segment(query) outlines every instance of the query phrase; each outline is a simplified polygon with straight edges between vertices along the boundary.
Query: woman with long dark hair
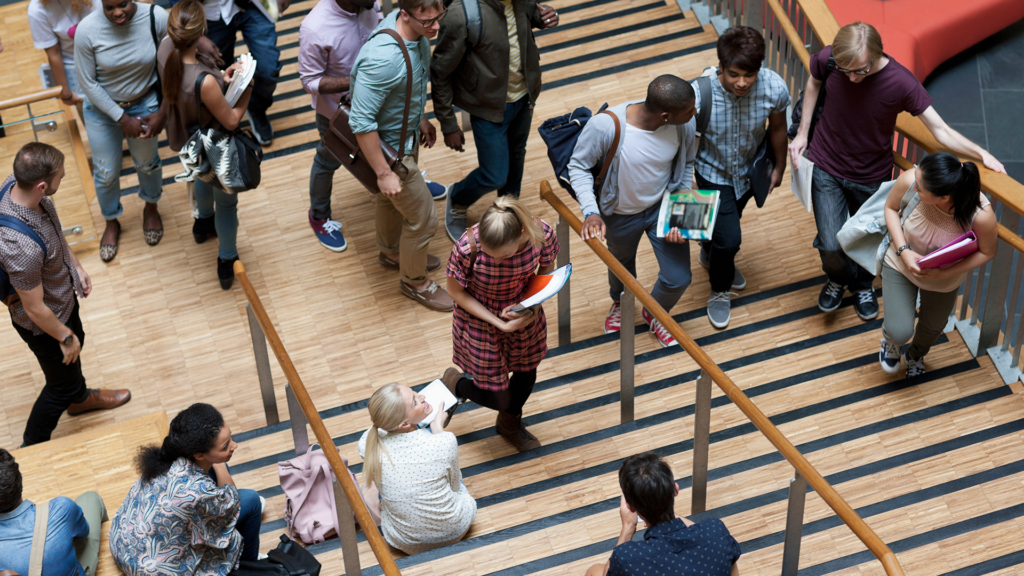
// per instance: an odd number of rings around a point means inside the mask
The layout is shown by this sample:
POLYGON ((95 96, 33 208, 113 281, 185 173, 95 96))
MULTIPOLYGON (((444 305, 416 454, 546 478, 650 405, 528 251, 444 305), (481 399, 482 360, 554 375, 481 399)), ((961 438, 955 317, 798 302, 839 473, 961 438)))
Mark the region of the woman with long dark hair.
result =
MULTIPOLYGON (((198 0, 181 0, 170 10, 167 27, 168 37, 161 43, 157 57, 168 114, 167 128, 169 145, 176 152, 181 149, 201 120, 203 127, 212 126, 230 131, 235 129, 244 117, 252 89, 251 82, 234 106, 230 106, 224 95, 225 88, 241 65, 235 62, 222 73, 216 67, 210 55, 201 50, 200 41, 204 36, 207 24, 203 4, 198 0), (195 81, 203 72, 208 73, 201 86, 200 96, 202 111, 195 107, 195 81)), ((237 195, 225 192, 197 178, 194 183, 195 197, 193 235, 196 243, 202 243, 212 235, 218 237, 217 276, 223 289, 230 289, 233 281, 233 264, 238 258, 236 243, 238 223, 237 214, 237 195)))
POLYGON ((169 433, 161 445, 143 448, 135 461, 141 475, 112 520, 109 535, 110 550, 117 565, 128 576, 152 576, 169 573, 202 576, 223 576, 234 570, 240 559, 257 561, 261 520, 264 501, 255 491, 236 488, 226 465, 237 447, 220 413, 209 404, 195 403, 171 420, 169 433))
POLYGON ((892 238, 881 271, 885 309, 879 361, 884 372, 895 374, 905 357, 907 378, 925 374, 924 358, 942 331, 955 305, 958 289, 971 271, 982 266, 995 256, 997 245, 997 222, 989 201, 981 192, 979 170, 973 162, 963 162, 948 152, 927 155, 917 167, 902 174, 894 184, 885 204, 885 220, 892 238), (978 250, 951 265, 940 268, 921 268, 917 263, 922 257, 948 244, 971 230, 976 235, 978 250), (903 197, 911 187, 915 187, 920 201, 902 224, 899 212, 903 197), (915 329, 915 313, 919 296, 920 306, 915 329))

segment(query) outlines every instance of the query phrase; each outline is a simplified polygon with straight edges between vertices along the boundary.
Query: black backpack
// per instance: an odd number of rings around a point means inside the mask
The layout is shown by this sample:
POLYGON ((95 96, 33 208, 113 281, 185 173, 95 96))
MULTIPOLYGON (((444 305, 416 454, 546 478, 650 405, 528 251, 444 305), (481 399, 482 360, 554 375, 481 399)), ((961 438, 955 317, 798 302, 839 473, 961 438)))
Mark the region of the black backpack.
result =
POLYGON ((312 553, 293 541, 286 535, 280 535, 281 541, 275 549, 269 551, 267 560, 251 561, 241 560, 238 568, 228 574, 231 576, 320 576, 321 565, 312 553))
MULTIPOLYGON (((571 113, 545 120, 538 130, 542 139, 547 147, 547 153, 558 182, 563 188, 567 190, 573 199, 577 199, 577 195, 571 186, 568 171, 568 165, 571 158, 577 141, 584 127, 594 116, 589 108, 579 107, 571 113)), ((611 116, 615 125, 615 138, 602 163, 591 168, 594 179, 594 189, 595 197, 599 195, 612 159, 616 155, 621 129, 618 117, 608 109, 608 104, 603 104, 597 113, 605 113, 611 116)))
MULTIPOLYGON (((43 252, 44 258, 47 253, 47 248, 42 238, 25 222, 15 217, 7 215, 0 215, 0 227, 5 227, 16 231, 26 236, 35 242, 43 252)), ((9 276, 0 262, 0 300, 6 303, 8 298, 17 292, 11 284, 9 276)), ((8 185, 0 189, 0 202, 11 189, 16 181, 12 179, 8 185)))
MULTIPOLYGON (((817 97, 812 117, 808 134, 808 146, 813 136, 814 131, 823 109, 826 92, 826 84, 829 76, 836 66, 834 58, 830 56, 828 60, 821 87, 817 97)), ((791 112, 791 124, 787 132, 787 136, 791 141, 796 137, 801 123, 803 103, 804 99, 804 90, 801 91, 791 112)))

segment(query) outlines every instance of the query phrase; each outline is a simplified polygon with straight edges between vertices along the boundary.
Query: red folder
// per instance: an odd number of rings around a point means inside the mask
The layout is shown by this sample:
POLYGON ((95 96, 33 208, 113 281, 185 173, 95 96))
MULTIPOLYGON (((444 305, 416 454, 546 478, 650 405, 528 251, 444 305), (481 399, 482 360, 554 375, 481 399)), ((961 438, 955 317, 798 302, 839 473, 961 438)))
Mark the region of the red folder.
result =
POLYGON ((920 269, 942 268, 953 264, 979 250, 976 236, 971 230, 965 234, 954 240, 945 246, 921 258, 917 262, 920 269))

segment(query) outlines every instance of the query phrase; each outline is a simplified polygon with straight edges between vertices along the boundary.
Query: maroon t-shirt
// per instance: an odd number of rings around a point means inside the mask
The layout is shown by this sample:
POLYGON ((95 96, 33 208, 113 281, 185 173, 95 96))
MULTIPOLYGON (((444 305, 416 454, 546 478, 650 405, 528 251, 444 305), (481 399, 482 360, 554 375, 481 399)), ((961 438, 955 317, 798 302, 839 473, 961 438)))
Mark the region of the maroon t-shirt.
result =
MULTIPOLYGON (((808 151, 808 157, 816 166, 837 177, 860 183, 872 183, 891 179, 893 166, 892 141, 898 114, 906 110, 915 116, 924 112, 932 103, 932 98, 913 74, 888 54, 888 63, 881 71, 867 76, 859 83, 852 83, 846 75, 833 70, 826 82, 825 104, 808 151)), ((828 46, 811 57, 810 70, 813 77, 819 80, 824 76, 832 48, 828 46)))

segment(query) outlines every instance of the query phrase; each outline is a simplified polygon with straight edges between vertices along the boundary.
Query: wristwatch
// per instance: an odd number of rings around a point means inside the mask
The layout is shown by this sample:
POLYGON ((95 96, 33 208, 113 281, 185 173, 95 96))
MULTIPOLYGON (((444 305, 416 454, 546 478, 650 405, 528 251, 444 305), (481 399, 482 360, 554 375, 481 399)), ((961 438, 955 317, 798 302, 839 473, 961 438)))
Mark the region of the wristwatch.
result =
POLYGON ((897 249, 896 252, 897 256, 900 256, 903 251, 911 248, 910 245, 906 244, 897 249))
POLYGON ((61 341, 61 344, 65 346, 70 346, 73 341, 74 337, 74 333, 72 332, 65 338, 61 341))

